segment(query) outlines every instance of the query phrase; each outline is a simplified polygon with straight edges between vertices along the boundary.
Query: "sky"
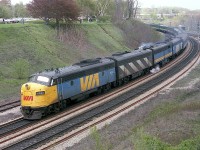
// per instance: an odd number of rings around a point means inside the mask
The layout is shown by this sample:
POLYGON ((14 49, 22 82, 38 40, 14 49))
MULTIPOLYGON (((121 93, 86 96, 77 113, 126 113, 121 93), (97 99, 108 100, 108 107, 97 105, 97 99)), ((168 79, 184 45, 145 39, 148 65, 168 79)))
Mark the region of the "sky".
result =
POLYGON ((151 7, 149 8, 156 7, 161 7, 165 6, 174 7, 179 7, 186 8, 192 10, 200 9, 200 0, 139 0, 140 3, 142 7, 151 7))
MULTIPOLYGON (((143 7, 151 7, 149 8, 156 7, 161 7, 165 6, 174 7, 178 7, 187 8, 191 10, 200 9, 200 0, 138 0, 140 3, 142 8, 143 7)), ((25 4, 31 1, 32 0, 11 0, 12 4, 17 4, 15 3, 23 2, 23 4, 25 4)))

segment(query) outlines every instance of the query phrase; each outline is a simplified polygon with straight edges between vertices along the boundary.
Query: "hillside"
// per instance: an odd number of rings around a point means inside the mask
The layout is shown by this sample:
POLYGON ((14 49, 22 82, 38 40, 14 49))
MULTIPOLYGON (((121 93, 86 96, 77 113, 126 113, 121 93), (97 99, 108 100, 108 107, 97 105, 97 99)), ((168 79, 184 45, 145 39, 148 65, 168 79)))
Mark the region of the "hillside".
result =
POLYGON ((66 66, 83 59, 108 56, 115 52, 129 50, 136 48, 142 42, 158 41, 162 36, 144 25, 138 22, 133 23, 123 23, 119 25, 107 24, 88 23, 72 25, 61 30, 59 36, 56 36, 56 32, 53 27, 45 25, 42 23, 31 23, 23 25, 21 24, 0 24, 0 80, 1 84, 0 89, 0 100, 12 96, 19 95, 20 87, 21 84, 27 81, 27 77, 31 74, 45 69, 66 66))

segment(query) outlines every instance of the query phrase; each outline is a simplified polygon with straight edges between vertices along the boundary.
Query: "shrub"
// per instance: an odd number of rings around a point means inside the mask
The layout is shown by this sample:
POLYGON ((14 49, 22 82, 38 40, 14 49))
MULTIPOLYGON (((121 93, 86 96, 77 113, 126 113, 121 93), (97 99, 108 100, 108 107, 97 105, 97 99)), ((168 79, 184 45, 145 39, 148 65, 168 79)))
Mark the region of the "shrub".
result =
POLYGON ((12 76, 17 79, 24 79, 28 77, 29 73, 29 62, 25 59, 19 58, 21 59, 14 60, 11 64, 12 69, 13 71, 12 76))
POLYGON ((98 19, 99 22, 104 22, 104 23, 108 21, 112 21, 111 20, 110 16, 102 16, 98 17, 98 19))

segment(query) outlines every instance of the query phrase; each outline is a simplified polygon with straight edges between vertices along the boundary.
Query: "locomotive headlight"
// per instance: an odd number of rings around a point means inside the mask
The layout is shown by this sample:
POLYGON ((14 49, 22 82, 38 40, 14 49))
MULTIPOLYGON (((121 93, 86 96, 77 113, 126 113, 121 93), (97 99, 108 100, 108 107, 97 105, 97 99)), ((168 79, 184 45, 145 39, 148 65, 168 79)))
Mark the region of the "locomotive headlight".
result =
POLYGON ((38 96, 41 95, 45 95, 45 91, 38 91, 40 92, 36 92, 37 97, 38 96))

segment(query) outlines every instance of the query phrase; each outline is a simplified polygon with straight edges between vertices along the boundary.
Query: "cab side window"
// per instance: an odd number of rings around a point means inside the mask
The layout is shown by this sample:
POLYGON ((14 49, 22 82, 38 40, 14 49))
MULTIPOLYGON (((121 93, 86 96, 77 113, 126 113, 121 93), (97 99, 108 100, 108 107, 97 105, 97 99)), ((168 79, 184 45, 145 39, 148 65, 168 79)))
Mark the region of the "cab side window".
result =
POLYGON ((51 86, 57 85, 57 79, 52 79, 51 84, 51 86))

